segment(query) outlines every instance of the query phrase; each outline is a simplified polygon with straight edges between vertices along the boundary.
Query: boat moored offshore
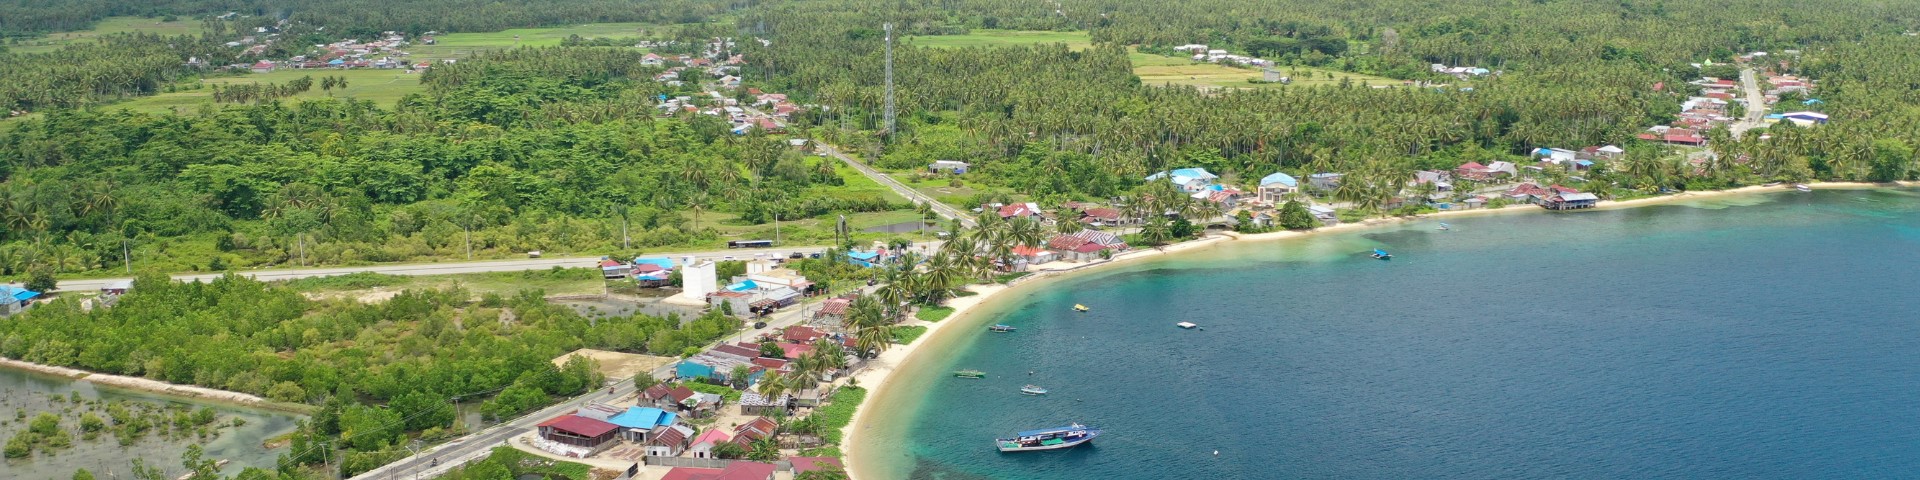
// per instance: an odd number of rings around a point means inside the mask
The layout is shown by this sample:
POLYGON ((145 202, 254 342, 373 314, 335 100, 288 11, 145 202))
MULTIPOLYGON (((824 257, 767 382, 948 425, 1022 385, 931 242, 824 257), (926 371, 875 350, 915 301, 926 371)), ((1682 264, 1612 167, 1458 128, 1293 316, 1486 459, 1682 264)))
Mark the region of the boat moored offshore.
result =
POLYGON ((1016 329, 1015 327, 1003 324, 997 324, 989 327, 989 331, 1003 333, 1015 331, 1016 329))
POLYGON ((1071 448, 1091 441, 1101 433, 1101 429, 1089 427, 1075 423, 1068 426, 1024 431, 1016 433, 1014 437, 997 439, 995 443, 1000 452, 1010 452, 1052 450, 1071 448))
POLYGON ((1048 393, 1048 390, 1039 386, 1030 384, 1023 386, 1020 390, 1020 392, 1025 395, 1044 395, 1048 393))
POLYGON ((986 377, 986 373, 982 371, 969 369, 953 371, 953 376, 960 378, 978 379, 986 377))

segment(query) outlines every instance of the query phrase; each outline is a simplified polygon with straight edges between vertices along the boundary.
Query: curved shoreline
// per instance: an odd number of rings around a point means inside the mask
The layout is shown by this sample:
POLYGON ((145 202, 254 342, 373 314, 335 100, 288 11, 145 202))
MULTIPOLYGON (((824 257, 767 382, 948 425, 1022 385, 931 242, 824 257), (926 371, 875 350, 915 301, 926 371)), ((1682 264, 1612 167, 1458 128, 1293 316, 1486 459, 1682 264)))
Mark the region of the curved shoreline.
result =
MULTIPOLYGON (((955 312, 940 322, 929 324, 929 331, 916 343, 890 349, 864 367, 854 378, 869 389, 869 394, 856 411, 852 420, 843 430, 845 462, 850 479, 871 480, 890 478, 882 475, 881 465, 876 465, 875 455, 886 452, 887 445, 867 445, 869 437, 860 433, 874 427, 875 405, 902 400, 903 395, 913 392, 898 388, 899 381, 892 375, 932 356, 913 354, 922 350, 942 350, 931 345, 945 345, 963 336, 946 334, 947 325, 976 323, 975 314, 995 300, 1016 297, 1005 292, 1032 288, 1069 275, 1095 271, 1174 253, 1199 249, 1234 241, 1264 241, 1373 228, 1429 219, 1522 212, 1548 212, 1534 205, 1519 204, 1495 209, 1489 208, 1443 212, 1407 217, 1376 218, 1306 231, 1285 231, 1246 235, 1229 233, 1154 249, 1132 251, 1109 260, 1038 271, 1016 280, 1012 285, 976 285, 967 288, 979 294, 948 301, 955 312)), ((1595 209, 1621 209, 1738 195, 1792 191, 1791 185, 1751 186, 1718 191, 1688 192, 1622 201, 1602 201, 1595 209)), ((1809 185, 1816 189, 1865 189, 1917 186, 1920 182, 1876 183, 1854 182, 1822 182, 1809 185)))
POLYGON ((262 397, 243 393, 196 386, 175 384, 145 378, 99 373, 66 367, 47 365, 0 357, 0 368, 11 369, 61 377, 79 381, 84 381, 107 387, 146 392, 199 401, 216 402, 254 408, 279 411, 304 415, 312 412, 294 406, 270 401, 262 397))

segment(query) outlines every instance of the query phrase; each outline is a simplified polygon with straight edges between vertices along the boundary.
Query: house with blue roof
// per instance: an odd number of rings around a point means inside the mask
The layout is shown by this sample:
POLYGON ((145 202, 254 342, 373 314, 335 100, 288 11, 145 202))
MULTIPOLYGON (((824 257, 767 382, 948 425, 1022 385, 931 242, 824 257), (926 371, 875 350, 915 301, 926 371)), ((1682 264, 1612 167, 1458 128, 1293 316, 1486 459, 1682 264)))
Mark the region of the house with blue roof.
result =
POLYGON ((1286 196, 1299 190, 1299 183, 1296 178, 1282 172, 1276 172, 1261 179, 1258 188, 1258 193, 1260 200, 1272 204, 1279 204, 1286 201, 1286 196))
POLYGON ((850 263, 867 268, 871 268, 881 263, 881 255, 877 252, 848 251, 846 254, 850 263))
POLYGON ((654 433, 659 431, 663 428, 673 426, 678 420, 678 414, 651 407, 632 406, 619 414, 608 417, 605 421, 620 427, 619 437, 631 441, 644 443, 650 441, 654 433))
POLYGON ((1204 169, 1195 167, 1171 170, 1162 172, 1146 177, 1145 181, 1154 181, 1165 180, 1170 182, 1189 193, 1199 192, 1214 184, 1218 177, 1204 169))
POLYGON ((0 285, 0 316, 7 316, 24 311, 30 304, 32 299, 39 297, 42 293, 10 285, 0 285))

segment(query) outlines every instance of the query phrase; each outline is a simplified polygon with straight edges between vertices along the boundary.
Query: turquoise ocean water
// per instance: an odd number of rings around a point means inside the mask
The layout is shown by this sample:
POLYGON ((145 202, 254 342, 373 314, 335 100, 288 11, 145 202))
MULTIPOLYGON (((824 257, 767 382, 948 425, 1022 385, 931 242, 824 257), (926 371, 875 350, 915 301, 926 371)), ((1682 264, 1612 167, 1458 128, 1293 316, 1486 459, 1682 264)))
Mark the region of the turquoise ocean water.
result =
POLYGON ((1388 228, 1271 242, 1248 242, 1060 280, 1000 307, 1004 314, 977 323, 1011 323, 1020 331, 962 340, 950 355, 906 373, 928 378, 964 367, 989 371, 987 380, 936 379, 908 394, 911 407, 887 411, 877 419, 905 426, 878 439, 896 474, 929 479, 1319 478, 1910 478, 1920 473, 1920 193, 1909 189, 1751 195, 1634 209, 1456 218, 1444 232, 1432 220, 1388 228), (1092 446, 1059 452, 1001 454, 991 448, 995 436, 1075 421, 1107 429, 1092 446), (1053 390, 1045 397, 1022 397, 1016 389, 1030 382, 1053 390), (1372 260, 1362 253, 1379 246, 1396 254, 1392 261, 1372 260), (1205 330, 1179 330, 1178 321, 1201 323, 1205 330), (1094 308, 1083 315, 1069 311, 1076 302, 1094 308))

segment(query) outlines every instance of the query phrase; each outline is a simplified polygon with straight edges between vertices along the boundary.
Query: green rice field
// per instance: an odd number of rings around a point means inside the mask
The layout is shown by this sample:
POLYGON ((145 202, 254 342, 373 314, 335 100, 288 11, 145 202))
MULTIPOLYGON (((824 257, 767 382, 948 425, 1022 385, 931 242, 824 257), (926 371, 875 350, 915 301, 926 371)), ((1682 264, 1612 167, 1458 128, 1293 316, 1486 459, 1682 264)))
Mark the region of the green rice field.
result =
POLYGON ((1278 66, 1280 75, 1292 78, 1292 83, 1285 85, 1274 83, 1250 83, 1249 79, 1262 79, 1263 71, 1258 68, 1244 68, 1194 61, 1187 58, 1172 57, 1133 51, 1129 57, 1134 69, 1134 73, 1145 85, 1181 85, 1205 88, 1278 88, 1293 86, 1338 85, 1344 77, 1356 85, 1400 85, 1400 81, 1383 77, 1302 66, 1278 66))
POLYGON ((283 102, 294 102, 327 97, 373 101, 384 108, 391 107, 406 94, 421 91, 419 73, 408 73, 403 69, 357 69, 345 70, 323 69, 282 69, 267 73, 208 78, 201 89, 187 89, 191 83, 182 84, 182 90, 129 100, 108 107, 155 113, 192 110, 202 105, 214 105, 212 98, 212 84, 278 84, 309 75, 315 78, 316 86, 310 91, 284 99, 283 102), (329 92, 322 91, 317 85, 322 76, 344 77, 347 81, 347 88, 336 88, 329 92))
POLYGON ((201 21, 194 19, 183 19, 170 22, 162 22, 160 18, 120 17, 109 17, 98 22, 92 30, 56 33, 37 38, 24 40, 20 43, 6 45, 9 50, 16 53, 42 53, 54 51, 68 44, 90 40, 106 35, 122 33, 139 32, 172 36, 179 35, 199 35, 203 30, 201 21))
POLYGON ((412 45, 406 49, 416 59, 436 60, 450 58, 460 58, 487 51, 514 48, 522 46, 534 47, 557 46, 570 35, 578 35, 585 38, 665 37, 675 26, 643 23, 596 23, 571 26, 511 29, 498 32, 470 33, 446 33, 435 37, 436 45, 412 45))

